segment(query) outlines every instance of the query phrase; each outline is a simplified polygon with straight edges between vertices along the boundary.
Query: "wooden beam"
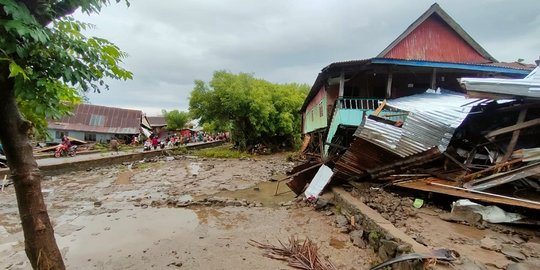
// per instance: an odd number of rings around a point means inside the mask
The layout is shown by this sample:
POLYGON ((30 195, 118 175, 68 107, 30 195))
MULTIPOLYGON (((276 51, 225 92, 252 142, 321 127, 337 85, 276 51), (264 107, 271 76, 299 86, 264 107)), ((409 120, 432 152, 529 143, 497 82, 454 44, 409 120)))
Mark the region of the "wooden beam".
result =
POLYGON ((371 115, 373 115, 378 116, 381 112, 385 106, 386 104, 386 98, 377 108, 371 115))
POLYGON ((345 84, 344 72, 342 71, 339 78, 339 97, 343 97, 344 95, 344 82, 345 84))
POLYGON ((496 130, 490 132, 485 136, 489 138, 497 136, 503 134, 515 131, 515 130, 519 130, 530 127, 538 125, 540 125, 540 118, 536 118, 538 119, 535 119, 524 122, 510 126, 496 130))
MULTIPOLYGON (((506 152, 501 161, 502 162, 504 162, 508 160, 508 159, 512 154, 517 143, 520 133, 521 130, 517 130, 513 131, 512 137, 507 147, 506 152)), ((520 124, 521 123, 525 120, 527 113, 528 109, 527 108, 523 108, 520 112, 518 116, 518 118, 516 124, 520 124)))
POLYGON ((435 90, 437 86, 436 83, 436 79, 437 69, 435 68, 432 69, 432 74, 430 88, 435 90))
POLYGON ((387 98, 391 98, 392 94, 392 86, 393 74, 391 69, 390 68, 388 75, 386 91, 386 96, 387 98))

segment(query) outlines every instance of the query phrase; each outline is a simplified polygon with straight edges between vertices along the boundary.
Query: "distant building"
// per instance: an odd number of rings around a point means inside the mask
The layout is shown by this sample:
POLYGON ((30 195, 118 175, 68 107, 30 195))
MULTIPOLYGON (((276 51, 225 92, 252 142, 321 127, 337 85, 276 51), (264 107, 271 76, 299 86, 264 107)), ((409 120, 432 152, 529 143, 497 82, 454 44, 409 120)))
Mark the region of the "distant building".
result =
POLYGON ((164 116, 149 116, 147 118, 151 127, 152 132, 160 137, 165 136, 167 136, 163 134, 167 134, 167 124, 166 120, 164 116))
POLYGON ((108 142, 113 136, 123 140, 130 141, 133 135, 139 135, 142 128, 149 125, 141 110, 135 110, 118 108, 87 104, 79 104, 74 106, 73 114, 58 120, 49 120, 48 127, 48 133, 54 142, 60 142, 63 135, 90 142, 108 142))

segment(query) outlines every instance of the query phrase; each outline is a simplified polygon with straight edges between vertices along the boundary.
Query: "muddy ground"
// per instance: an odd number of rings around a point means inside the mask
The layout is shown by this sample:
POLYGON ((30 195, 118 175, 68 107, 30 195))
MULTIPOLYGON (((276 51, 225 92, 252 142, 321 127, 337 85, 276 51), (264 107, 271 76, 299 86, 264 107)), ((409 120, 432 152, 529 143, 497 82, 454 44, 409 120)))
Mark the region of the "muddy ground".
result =
MULTIPOLYGON (((472 218, 467 218, 458 220, 449 213, 450 205, 445 205, 436 196, 432 198, 426 198, 423 206, 418 209, 412 207, 414 197, 406 196, 411 194, 400 194, 374 187, 373 185, 364 183, 359 185, 351 191, 353 195, 359 198, 366 204, 377 211, 393 224, 421 244, 431 249, 446 248, 458 251, 463 256, 456 266, 459 269, 540 269, 540 233, 537 226, 523 225, 492 224, 472 218), (517 266, 525 267, 526 266, 531 268, 512 268, 517 266)), ((422 197, 426 194, 416 194, 422 197)))
MULTIPOLYGON (((294 164, 285 161, 285 155, 274 155, 251 159, 238 160, 208 159, 192 157, 171 157, 73 172, 48 177, 43 183, 43 190, 50 215, 54 224, 57 241, 69 269, 290 269, 284 262, 263 257, 263 251, 248 244, 250 239, 265 243, 277 244, 279 240, 286 241, 291 235, 303 239, 308 237, 321 246, 320 252, 328 257, 341 269, 368 269, 375 257, 373 252, 368 249, 361 249, 352 245, 347 234, 341 233, 335 225, 335 216, 329 211, 323 212, 291 203, 293 196, 283 184, 279 190, 280 196, 274 196, 276 182, 268 182, 273 176, 282 174, 294 164)), ((0 195, 0 259, 0 269, 31 269, 24 253, 23 236, 21 230, 13 187, 9 186, 0 195)))

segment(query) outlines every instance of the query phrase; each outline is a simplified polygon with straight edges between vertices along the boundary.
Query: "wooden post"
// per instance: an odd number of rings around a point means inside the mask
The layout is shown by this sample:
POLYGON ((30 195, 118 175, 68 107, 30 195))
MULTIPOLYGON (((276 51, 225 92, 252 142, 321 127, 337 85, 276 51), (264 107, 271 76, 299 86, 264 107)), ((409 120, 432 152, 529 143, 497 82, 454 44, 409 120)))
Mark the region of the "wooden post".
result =
POLYGON ((343 97, 344 93, 344 85, 345 81, 344 76, 344 72, 342 71, 340 75, 339 86, 339 97, 343 97))
POLYGON ((391 69, 389 69, 387 84, 386 91, 386 98, 391 98, 392 94, 392 84, 393 74, 391 69))
POLYGON ((436 68, 433 68, 432 70, 432 74, 430 88, 434 90, 435 90, 437 86, 436 84, 436 80, 437 72, 436 68))

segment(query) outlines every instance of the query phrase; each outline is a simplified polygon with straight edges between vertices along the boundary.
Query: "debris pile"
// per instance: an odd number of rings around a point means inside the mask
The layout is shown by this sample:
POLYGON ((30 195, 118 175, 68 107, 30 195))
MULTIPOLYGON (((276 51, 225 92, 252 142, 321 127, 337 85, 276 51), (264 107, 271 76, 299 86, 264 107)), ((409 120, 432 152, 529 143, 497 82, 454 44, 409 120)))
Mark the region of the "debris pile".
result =
MULTIPOLYGON (((467 199, 528 209, 540 210, 540 139, 540 102, 532 87, 528 93, 505 91, 501 87, 499 78, 495 92, 489 93, 489 81, 482 84, 482 92, 475 92, 475 98, 452 91, 429 89, 423 93, 381 102, 379 107, 362 121, 354 133, 350 145, 339 145, 338 141, 329 144, 324 156, 296 168, 292 173, 292 179, 287 185, 297 194, 303 193, 308 182, 313 181, 310 185, 319 186, 331 182, 354 181, 358 182, 369 181, 411 189, 444 194, 467 199), (332 174, 318 175, 325 165, 332 169, 332 174)), ((536 80, 540 69, 536 68, 525 80, 536 80)), ((312 187, 306 196, 314 197, 312 187)), ((317 192, 323 191, 318 187, 317 192)))

